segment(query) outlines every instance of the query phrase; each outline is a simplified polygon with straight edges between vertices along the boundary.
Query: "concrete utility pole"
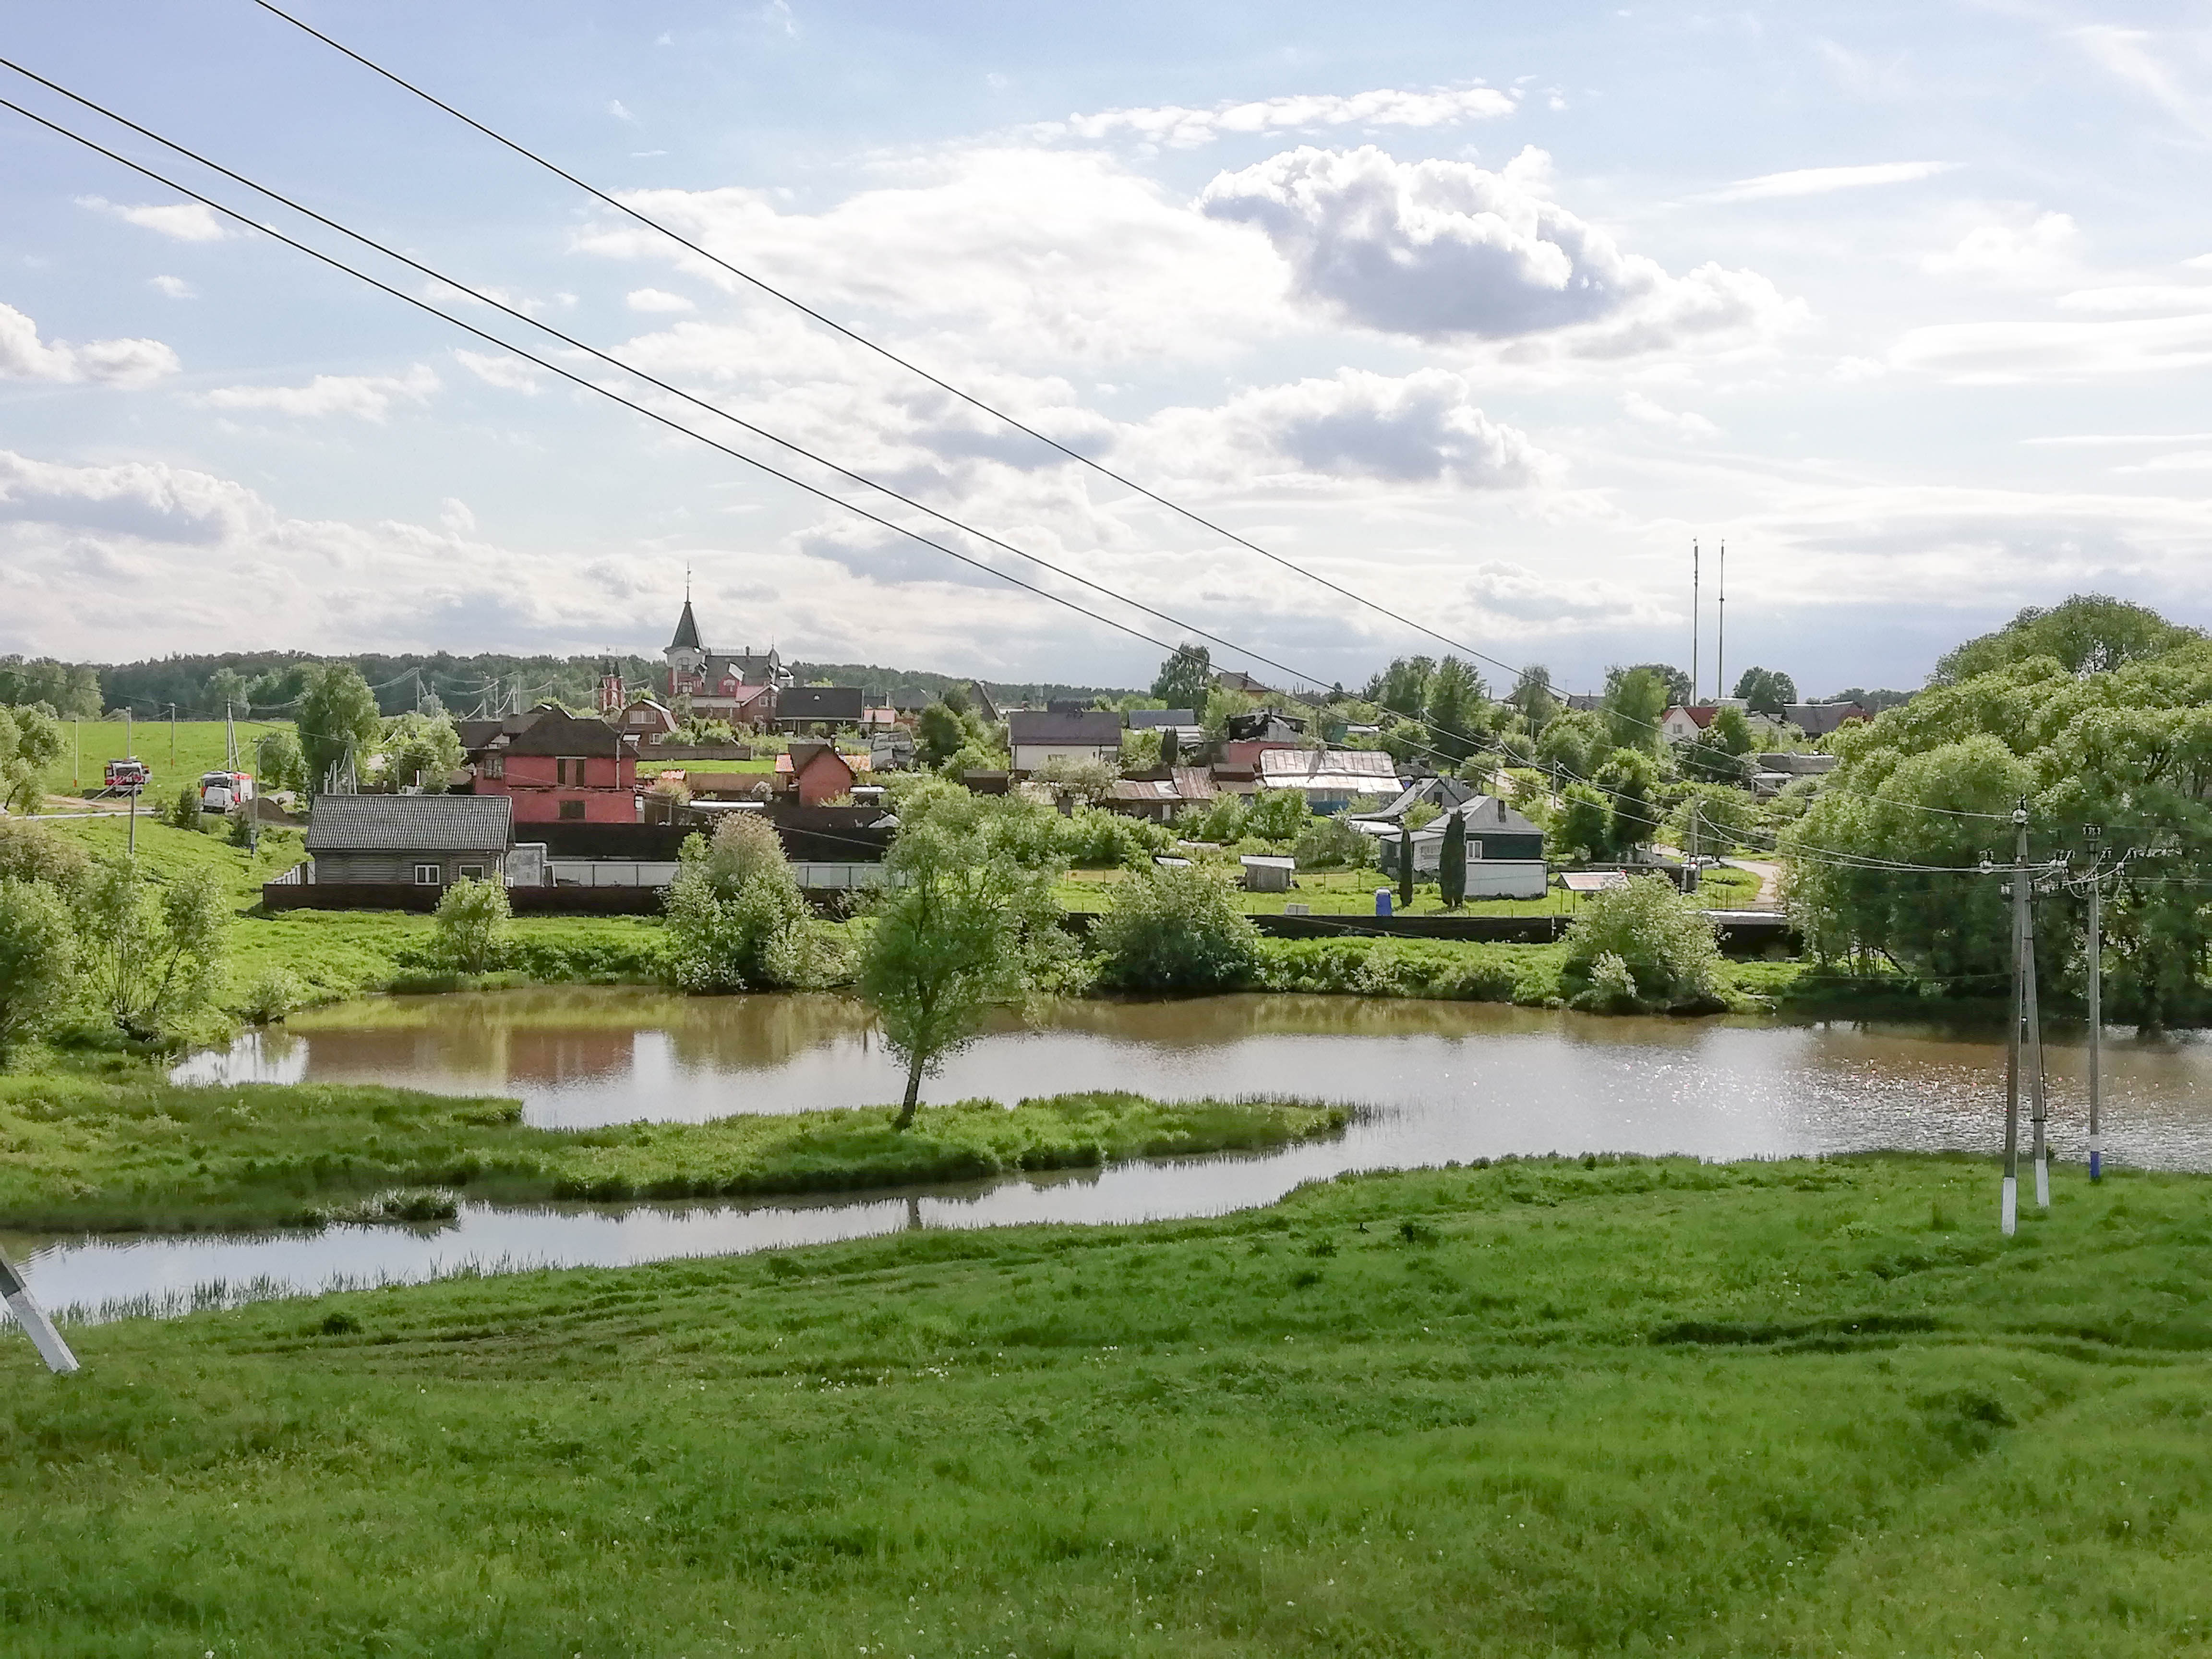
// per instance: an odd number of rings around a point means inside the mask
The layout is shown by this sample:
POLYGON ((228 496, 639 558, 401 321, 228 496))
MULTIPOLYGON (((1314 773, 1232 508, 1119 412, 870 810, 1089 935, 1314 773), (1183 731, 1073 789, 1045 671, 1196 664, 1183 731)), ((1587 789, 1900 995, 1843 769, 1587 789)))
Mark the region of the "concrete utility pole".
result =
POLYGON ((2008 1237, 2017 1231, 2018 1112, 2024 1016, 2024 970, 2028 921, 2027 811, 2024 798, 2013 815, 2016 830, 2015 858, 2011 875, 2012 923, 2012 998, 2008 1040, 2007 1072, 2007 1103, 2001 1199, 2001 1232, 2008 1237))
POLYGON ((1725 541, 1723 538, 1719 546, 1716 687, 1717 700, 1726 694, 1725 667, 1725 541))
POLYGON ((2031 923, 2026 938, 2024 957, 2023 1053, 2031 1103, 2032 1152, 2038 1208, 2046 1213, 2050 1206, 2049 1170, 2046 1139, 2047 1105, 2043 1048, 2040 1034, 2039 990, 2035 946, 2031 923))
POLYGON ((2101 902, 2102 872, 2095 861, 2101 841, 2101 825, 2086 826, 2092 866, 2087 902, 2087 947, 2088 1150, 2091 1181, 2101 1181, 2100 1096, 2101 1025, 2101 902))
POLYGON ((1691 702, 1693 706, 1698 703, 1699 672, 1699 625, 1700 622, 1699 574, 1700 551, 1698 540, 1692 539, 1692 657, 1691 702))
POLYGON ((4 1251, 0 1249, 0 1296, 33 1342, 41 1358, 54 1373, 69 1374, 79 1370, 78 1361, 4 1251))
MULTIPOLYGON (((129 798, 128 855, 135 860, 135 830, 137 804, 141 786, 135 781, 125 785, 129 798)), ((134 755, 132 735, 132 712, 125 704, 125 744, 126 758, 134 755)))
POLYGON ((178 766, 177 738, 177 705, 173 702, 170 705, 170 714, 169 718, 171 749, 171 765, 173 770, 178 766))

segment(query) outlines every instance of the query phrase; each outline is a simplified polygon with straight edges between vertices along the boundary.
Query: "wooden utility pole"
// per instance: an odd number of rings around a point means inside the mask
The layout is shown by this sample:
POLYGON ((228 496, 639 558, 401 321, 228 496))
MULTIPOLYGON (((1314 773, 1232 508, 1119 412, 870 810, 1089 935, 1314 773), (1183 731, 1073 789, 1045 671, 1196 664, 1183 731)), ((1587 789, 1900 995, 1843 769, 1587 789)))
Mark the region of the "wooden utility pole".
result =
POLYGON ((173 770, 176 769, 178 763, 177 741, 177 705, 173 702, 170 705, 170 716, 171 764, 173 770))
POLYGON ((2047 1106, 2043 1048, 2040 1034, 2039 990, 2035 945, 2031 921, 2024 941, 2024 984, 2023 1059, 2031 1104, 2032 1152, 2038 1210, 2047 1212, 2050 1206, 2049 1172, 2046 1138, 2047 1106))
MULTIPOLYGON (((125 785, 129 798, 128 855, 135 860, 135 831, 137 802, 142 786, 134 781, 125 785)), ((126 758, 134 756, 132 736, 132 711, 125 705, 125 744, 126 758)))
POLYGON ((2028 917, 2027 811, 2024 798, 2013 815, 2016 830, 2015 860, 2011 872, 2012 926, 2012 992, 2007 1057, 2007 1102, 2001 1198, 2001 1232, 2008 1237, 2015 1234, 2017 1217, 2018 1114, 2024 1016, 2024 968, 2028 917))

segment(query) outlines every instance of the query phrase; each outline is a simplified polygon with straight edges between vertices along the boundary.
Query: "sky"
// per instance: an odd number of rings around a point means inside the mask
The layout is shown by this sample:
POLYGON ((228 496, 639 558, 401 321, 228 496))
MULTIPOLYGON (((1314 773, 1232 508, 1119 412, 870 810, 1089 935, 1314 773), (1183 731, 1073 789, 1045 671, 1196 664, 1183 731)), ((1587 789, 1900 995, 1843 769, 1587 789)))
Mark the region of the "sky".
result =
POLYGON ((476 133, 247 0, 0 0, 0 56, 380 241, 446 280, 393 263, 4 69, 2 95, 239 210, 236 220, 0 108, 0 651, 97 661, 215 650, 659 652, 690 586, 709 645, 1026 680, 1139 685, 1185 637, 1267 681, 1359 684, 1395 654, 1465 647, 1498 692, 1530 662, 1581 688, 1617 662, 1693 660, 1692 543, 1703 577, 1694 648, 1702 691, 1755 664, 1790 672, 1804 694, 1921 682, 1943 650, 2028 606, 2104 590, 2212 625, 2201 568, 2212 537, 2212 242, 2201 183, 2212 143, 2212 15, 2202 8, 2012 3, 1740 6, 892 3, 296 0, 301 18, 763 282, 1206 522, 1184 517, 996 419, 476 133), (264 223, 362 266, 395 296, 270 239, 264 223), (531 329, 536 319, 700 401, 690 404, 531 329), (1725 662, 1716 641, 1721 544, 1727 544, 1725 662))

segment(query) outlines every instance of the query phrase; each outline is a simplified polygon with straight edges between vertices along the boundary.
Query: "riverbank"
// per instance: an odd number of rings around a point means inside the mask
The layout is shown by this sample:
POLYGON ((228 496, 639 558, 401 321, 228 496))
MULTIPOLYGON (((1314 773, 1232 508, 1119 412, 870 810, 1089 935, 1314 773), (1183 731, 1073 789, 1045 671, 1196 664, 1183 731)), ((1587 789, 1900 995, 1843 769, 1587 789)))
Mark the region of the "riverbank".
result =
POLYGON ((0 1227, 24 1231, 196 1229, 371 1219, 429 1220, 453 1214, 459 1197, 509 1202, 840 1192, 980 1179, 1010 1171, 1097 1167, 1127 1159, 1270 1148, 1340 1132, 1350 1117, 1345 1109, 1267 1101, 1156 1102, 1109 1091, 1025 1099, 1010 1109, 984 1100, 925 1108, 907 1132, 892 1130, 890 1108, 731 1116, 691 1124, 644 1123, 577 1131, 524 1126, 518 1103, 369 1086, 311 1084, 195 1089, 126 1071, 114 1075, 0 1076, 0 1227))
POLYGON ((17 1338, 0 1341, 10 1650, 24 1655, 286 1654, 380 1648, 435 1653, 1289 1655, 2174 1653, 2202 1644, 2201 1565, 2212 1544, 2204 1177, 2059 1178, 2052 1214, 1997 1237, 1994 1168, 1967 1159, 1875 1158, 1818 1163, 1538 1161, 1329 1182, 1258 1213, 1124 1228, 915 1234, 751 1257, 444 1283, 72 1332, 85 1371, 51 1380, 17 1338))

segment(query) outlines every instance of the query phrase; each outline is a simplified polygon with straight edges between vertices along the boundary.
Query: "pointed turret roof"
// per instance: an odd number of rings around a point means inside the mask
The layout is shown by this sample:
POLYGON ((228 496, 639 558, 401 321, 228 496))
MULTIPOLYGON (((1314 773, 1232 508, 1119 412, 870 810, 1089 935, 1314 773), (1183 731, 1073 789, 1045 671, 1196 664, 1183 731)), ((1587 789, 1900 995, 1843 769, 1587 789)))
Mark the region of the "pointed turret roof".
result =
POLYGON ((687 596, 669 649, 688 648, 696 650, 703 648, 690 600, 687 596))

